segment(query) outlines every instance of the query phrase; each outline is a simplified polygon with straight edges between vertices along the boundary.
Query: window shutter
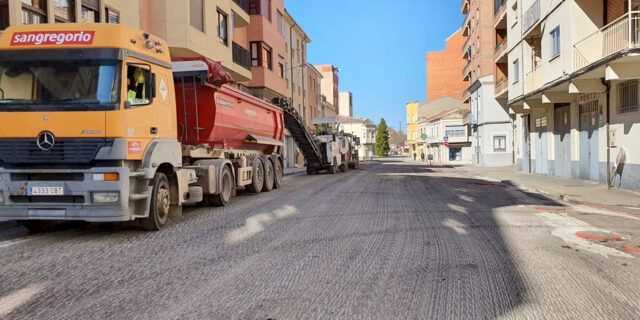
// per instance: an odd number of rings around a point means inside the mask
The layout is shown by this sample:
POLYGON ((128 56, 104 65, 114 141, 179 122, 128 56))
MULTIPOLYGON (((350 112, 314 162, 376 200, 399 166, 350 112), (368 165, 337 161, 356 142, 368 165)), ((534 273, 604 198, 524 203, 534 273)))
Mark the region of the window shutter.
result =
POLYGON ((92 9, 98 11, 99 9, 99 0, 82 0, 82 5, 90 9, 92 9))

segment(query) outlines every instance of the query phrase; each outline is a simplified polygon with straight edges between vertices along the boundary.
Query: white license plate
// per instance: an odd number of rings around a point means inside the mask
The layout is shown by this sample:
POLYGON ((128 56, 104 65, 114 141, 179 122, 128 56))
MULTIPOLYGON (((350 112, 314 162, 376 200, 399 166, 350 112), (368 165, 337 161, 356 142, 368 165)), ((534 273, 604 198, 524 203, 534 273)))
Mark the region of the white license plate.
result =
POLYGON ((64 195, 64 188, 62 187, 30 187, 29 190, 28 195, 31 196, 49 196, 64 195))

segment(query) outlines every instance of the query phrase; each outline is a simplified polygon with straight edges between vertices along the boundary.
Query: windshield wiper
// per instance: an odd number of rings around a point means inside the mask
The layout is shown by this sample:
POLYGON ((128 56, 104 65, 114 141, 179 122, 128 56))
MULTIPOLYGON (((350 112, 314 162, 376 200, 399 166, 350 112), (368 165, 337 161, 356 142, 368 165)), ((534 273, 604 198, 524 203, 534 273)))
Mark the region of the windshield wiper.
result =
POLYGON ((47 104, 51 103, 56 104, 61 104, 65 103, 76 104, 83 106, 89 110, 92 111, 98 111, 95 107, 76 99, 60 99, 56 100, 42 101, 41 104, 47 104))

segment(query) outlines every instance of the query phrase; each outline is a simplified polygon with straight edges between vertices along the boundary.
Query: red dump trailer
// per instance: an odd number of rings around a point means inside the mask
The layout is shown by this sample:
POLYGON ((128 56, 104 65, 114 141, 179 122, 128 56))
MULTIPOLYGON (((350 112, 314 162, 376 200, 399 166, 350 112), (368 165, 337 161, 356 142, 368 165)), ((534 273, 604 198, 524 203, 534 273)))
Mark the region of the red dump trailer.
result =
POLYGON ((283 147, 284 121, 281 109, 240 90, 224 84, 228 75, 217 62, 213 62, 205 58, 173 58, 172 65, 175 89, 178 137, 183 149, 183 166, 196 172, 197 182, 190 185, 190 192, 194 193, 192 202, 202 201, 214 205, 226 205, 238 188, 245 188, 252 192, 264 192, 281 187, 283 174, 283 147))

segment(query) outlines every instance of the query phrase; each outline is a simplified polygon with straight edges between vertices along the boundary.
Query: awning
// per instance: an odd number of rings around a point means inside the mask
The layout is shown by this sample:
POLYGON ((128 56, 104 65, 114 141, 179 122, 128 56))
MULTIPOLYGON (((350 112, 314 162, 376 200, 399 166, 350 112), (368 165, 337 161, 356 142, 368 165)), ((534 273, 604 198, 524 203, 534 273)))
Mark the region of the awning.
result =
POLYGON ((250 134, 245 141, 247 143, 253 143, 266 145, 283 146, 285 146, 283 142, 278 140, 266 137, 250 134))

